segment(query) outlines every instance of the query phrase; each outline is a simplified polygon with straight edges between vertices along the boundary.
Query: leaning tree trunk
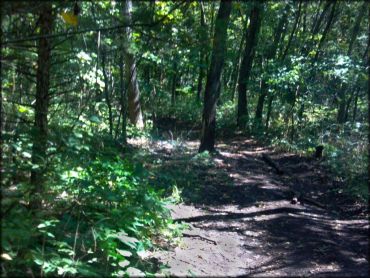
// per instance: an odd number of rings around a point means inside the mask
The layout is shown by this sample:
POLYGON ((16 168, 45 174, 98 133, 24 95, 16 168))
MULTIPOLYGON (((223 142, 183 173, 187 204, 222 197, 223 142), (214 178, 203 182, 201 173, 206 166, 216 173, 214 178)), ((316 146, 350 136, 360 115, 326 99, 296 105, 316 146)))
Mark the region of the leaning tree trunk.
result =
MULTIPOLYGON (((129 47, 130 42, 131 38, 131 28, 127 27, 125 30, 125 38, 124 45, 125 61, 126 79, 126 83, 128 87, 128 114, 130 122, 139 128, 143 128, 143 120, 140 101, 140 92, 137 77, 136 61, 134 56, 129 47)), ((131 13, 132 15, 132 1, 130 0, 123 1, 125 22, 130 25, 132 22, 131 13)))
POLYGON ((216 19, 212 54, 210 67, 207 75, 207 79, 204 98, 201 141, 200 145, 199 152, 208 151, 214 151, 216 119, 216 108, 219 95, 220 78, 222 70, 224 64, 224 60, 227 48, 226 49, 227 28, 231 11, 231 1, 221 0, 218 14, 216 19))
POLYGON ((31 194, 32 198, 29 206, 33 209, 41 208, 42 204, 42 195, 44 192, 44 173, 46 169, 46 154, 47 146, 48 124, 47 118, 48 112, 49 100, 50 66, 51 68, 51 43, 50 38, 45 37, 52 33, 53 18, 52 9, 52 3, 46 2, 41 8, 39 20, 40 32, 41 39, 40 37, 38 44, 38 53, 36 83, 35 122, 34 120, 35 134, 33 139, 32 158, 32 164, 35 166, 31 172, 31 194))
POLYGON ((259 30, 260 24, 260 19, 261 7, 259 3, 255 3, 251 11, 250 18, 250 26, 247 30, 245 51, 240 69, 238 85, 238 89, 237 126, 240 128, 245 128, 249 117, 247 105, 247 96, 246 92, 247 90, 247 86, 250 74, 253 60, 254 53, 254 49, 257 41, 257 34, 259 30))

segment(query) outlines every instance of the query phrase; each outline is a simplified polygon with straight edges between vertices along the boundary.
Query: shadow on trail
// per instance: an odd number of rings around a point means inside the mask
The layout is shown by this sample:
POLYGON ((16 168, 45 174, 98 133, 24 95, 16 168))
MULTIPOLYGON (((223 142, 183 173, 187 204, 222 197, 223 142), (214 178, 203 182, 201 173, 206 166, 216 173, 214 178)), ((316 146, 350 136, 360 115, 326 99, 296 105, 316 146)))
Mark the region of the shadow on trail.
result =
MULTIPOLYGON (((278 177, 259 157, 262 152, 274 154, 268 148, 264 148, 249 140, 243 141, 239 139, 219 145, 220 153, 212 158, 216 165, 195 165, 191 159, 196 153, 196 149, 186 154, 172 155, 157 167, 158 173, 166 173, 168 180, 172 179, 182 192, 182 196, 186 204, 201 208, 202 214, 188 217, 178 217, 175 221, 184 221, 204 231, 223 232, 232 232, 242 237, 241 244, 244 254, 240 259, 245 261, 244 275, 271 276, 313 275, 328 276, 368 276, 368 222, 364 220, 339 220, 339 216, 327 210, 304 204, 292 205, 284 194, 288 187, 294 187, 328 201, 332 201, 324 198, 328 186, 322 183, 322 178, 315 170, 315 165, 310 165, 310 159, 293 156, 285 156, 278 158, 280 163, 295 174, 298 178, 293 180, 278 177), (297 182, 301 177, 304 182, 297 182)), ((159 175, 158 183, 165 182, 159 175)))

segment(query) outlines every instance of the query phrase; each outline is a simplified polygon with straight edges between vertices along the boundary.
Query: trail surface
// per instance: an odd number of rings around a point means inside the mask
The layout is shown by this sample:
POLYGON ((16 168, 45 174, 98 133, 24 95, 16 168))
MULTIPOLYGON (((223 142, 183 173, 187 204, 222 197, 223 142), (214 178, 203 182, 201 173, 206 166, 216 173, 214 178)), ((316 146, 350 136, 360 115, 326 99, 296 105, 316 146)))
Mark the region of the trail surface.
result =
POLYGON ((149 148, 153 150, 148 166, 162 174, 158 180, 176 176, 181 189, 184 202, 171 208, 174 219, 188 223, 190 228, 185 232, 183 243, 176 247, 157 251, 151 255, 168 268, 158 271, 157 275, 210 277, 211 276, 320 276, 337 277, 350 276, 354 277, 368 276, 368 220, 354 204, 347 201, 337 190, 338 184, 318 161, 291 154, 277 153, 271 149, 259 145, 253 140, 240 137, 220 143, 217 147, 220 153, 208 159, 196 158, 198 143, 189 141, 175 147, 165 142, 152 142, 149 148), (325 205, 325 209, 304 201, 295 203, 290 194, 291 190, 302 193, 309 199, 325 205), (281 176, 260 157, 264 152, 284 170, 285 174, 281 176))

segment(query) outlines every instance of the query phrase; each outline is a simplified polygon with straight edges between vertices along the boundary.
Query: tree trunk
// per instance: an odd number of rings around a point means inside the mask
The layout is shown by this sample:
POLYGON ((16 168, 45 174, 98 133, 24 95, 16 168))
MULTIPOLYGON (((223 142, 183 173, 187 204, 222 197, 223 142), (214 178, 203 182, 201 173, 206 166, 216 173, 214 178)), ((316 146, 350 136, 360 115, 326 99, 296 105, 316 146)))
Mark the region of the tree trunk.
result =
POLYGON ((355 122, 356 120, 357 113, 358 103, 359 90, 358 89, 355 95, 354 102, 353 111, 352 118, 352 122, 355 122))
POLYGON ((345 122, 345 111, 346 105, 345 90, 343 89, 343 85, 339 88, 338 92, 339 96, 338 95, 339 101, 339 105, 337 115, 337 121, 340 125, 341 124, 345 122))
MULTIPOLYGON (((274 38, 273 42, 270 46, 266 54, 266 68, 270 67, 269 66, 269 60, 275 58, 276 54, 280 40, 281 37, 283 33, 283 28, 287 21, 288 17, 288 13, 290 9, 290 4, 287 4, 285 8, 282 16, 274 32, 274 38)), ((262 121, 262 118, 264 102, 268 92, 268 85, 265 79, 263 79, 261 83, 261 88, 259 96, 255 114, 255 124, 260 125, 261 125, 262 121)))
POLYGON ((262 119, 263 107, 265 99, 267 95, 268 86, 265 80, 262 80, 261 83, 260 93, 258 98, 257 107, 256 105, 255 120, 256 124, 261 123, 262 119))
MULTIPOLYGON (((47 114, 48 116, 50 78, 51 54, 51 45, 50 38, 40 38, 38 45, 38 53, 36 81, 35 123, 34 121, 35 134, 33 139, 32 158, 32 164, 38 167, 31 170, 31 177, 30 181, 31 185, 31 194, 32 198, 30 204, 30 209, 37 209, 42 207, 42 199, 44 191, 44 173, 46 170, 46 155, 47 145, 48 125, 47 114)), ((52 27, 54 19, 52 12, 52 4, 47 2, 41 7, 39 20, 40 32, 40 36, 46 36, 52 34, 52 27)))
POLYGON ((201 10, 200 22, 201 30, 199 39, 201 46, 200 44, 199 59, 199 71, 197 89, 197 100, 200 102, 203 85, 203 81, 205 74, 206 55, 205 46, 203 42, 205 41, 208 42, 207 33, 205 19, 203 3, 204 2, 200 1, 200 12, 201 10))
POLYGON ((302 0, 299 2, 299 6, 298 11, 296 15, 295 20, 292 31, 290 34, 287 45, 285 49, 285 50, 282 55, 280 53, 279 56, 283 57, 281 58, 283 61, 286 56, 290 47, 293 37, 298 26, 298 23, 301 15, 302 1, 302 0))
POLYGON ((330 29, 334 22, 334 17, 336 5, 336 0, 334 0, 330 14, 326 25, 321 38, 318 45, 314 59, 314 61, 317 61, 319 56, 320 51, 328 33, 330 29))
MULTIPOLYGON (((340 89, 339 96, 339 105, 337 117, 337 122, 339 123, 343 123, 347 121, 348 119, 348 113, 351 100, 352 101, 354 94, 353 90, 347 102, 346 97, 346 95, 348 95, 345 90, 347 89, 343 85, 340 89)), ((361 9, 359 15, 356 19, 353 29, 351 31, 351 35, 347 52, 348 57, 352 54, 353 46, 355 40, 358 34, 360 26, 361 20, 366 12, 362 11, 366 9, 366 3, 364 3, 361 7, 361 9)), ((357 105, 357 100, 356 98, 356 104, 354 105, 357 105)), ((348 88, 350 88, 349 85, 348 88)))
POLYGON ((120 57, 119 67, 120 71, 120 100, 122 119, 122 125, 121 129, 122 135, 122 143, 125 144, 127 143, 127 96, 125 88, 124 79, 124 58, 122 54, 120 57))
POLYGON ((368 3, 366 1, 361 5, 358 17, 356 19, 355 24, 352 31, 351 32, 351 38, 349 44, 348 50, 347 52, 347 56, 350 56, 352 52, 353 46, 360 28, 361 21, 365 14, 366 10, 366 5, 368 5, 368 3))
MULTIPOLYGON (((368 78, 368 89, 367 87, 368 95, 368 127, 370 127, 370 78, 368 78)), ((368 76, 370 76, 370 51, 367 51, 367 62, 368 76)), ((370 159, 370 132, 368 132, 368 159, 370 159)), ((368 163, 368 184, 370 184, 370 163, 368 163)), ((368 17, 370 17, 370 5, 368 5, 368 17)), ((368 36, 368 47, 370 44, 370 36, 368 36)))
POLYGON ((226 47, 227 29, 232 6, 231 1, 221 0, 218 14, 216 19, 212 52, 210 68, 207 75, 207 79, 205 91, 202 124, 202 131, 199 152, 208 151, 214 151, 216 119, 216 111, 217 101, 219 97, 218 92, 220 84, 220 78, 223 66, 227 48, 226 47))
POLYGON ((240 70, 242 59, 242 53, 244 42, 245 44, 247 26, 247 22, 244 22, 245 29, 243 31, 242 37, 240 43, 238 51, 238 57, 236 62, 236 66, 234 66, 234 74, 233 72, 234 80, 233 85, 230 87, 232 88, 231 93, 231 99, 234 103, 235 94, 236 96, 238 82, 239 78, 240 70))
POLYGON ((112 108, 109 93, 109 83, 107 74, 106 69, 106 55, 105 51, 102 51, 101 55, 102 57, 102 69, 104 80, 104 90, 105 100, 108 107, 109 126, 109 131, 111 136, 113 136, 113 121, 112 108))
POLYGON ((247 104, 247 86, 252 66, 254 55, 254 51, 257 41, 257 35, 259 30, 261 19, 260 21, 261 6, 259 3, 255 3, 251 11, 250 18, 250 25, 247 30, 245 51, 240 69, 238 85, 238 91, 237 124, 238 128, 245 128, 249 117, 247 104))
POLYGON ((0 1, 0 154, 0 178, 2 178, 4 169, 3 166, 3 126, 4 122, 3 107, 2 99, 3 101, 2 80, 2 63, 3 59, 2 54, 2 49, 3 45, 2 42, 3 38, 2 21, 3 17, 2 16, 2 1, 0 1))
POLYGON ((270 95, 268 99, 267 115, 266 116, 265 129, 267 130, 269 126, 269 124, 272 108, 272 104, 274 96, 275 95, 271 94, 270 95))
POLYGON ((178 75, 177 68, 177 59, 175 59, 173 66, 172 80, 171 85, 171 102, 172 106, 174 106, 176 101, 176 96, 177 78, 177 73, 178 75))
MULTIPOLYGON (((136 63, 135 58, 129 47, 131 38, 131 28, 126 26, 125 31, 125 37, 124 46, 125 60, 126 82, 128 89, 128 113, 130 122, 140 129, 144 127, 140 101, 140 92, 138 83, 137 78, 137 74, 136 63)), ((123 1, 125 22, 128 24, 132 24, 132 1, 130 0, 123 1)))

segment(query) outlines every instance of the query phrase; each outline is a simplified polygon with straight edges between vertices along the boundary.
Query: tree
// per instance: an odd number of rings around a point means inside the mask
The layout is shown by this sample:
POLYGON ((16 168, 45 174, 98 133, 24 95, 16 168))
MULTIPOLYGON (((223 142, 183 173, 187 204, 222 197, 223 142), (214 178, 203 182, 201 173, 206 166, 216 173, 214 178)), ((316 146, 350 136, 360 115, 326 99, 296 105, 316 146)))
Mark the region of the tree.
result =
MULTIPOLYGON (((35 132, 32 151, 32 163, 35 167, 31 172, 31 187, 33 198, 30 205, 33 209, 41 207, 42 194, 44 193, 44 180, 43 176, 46 170, 46 152, 47 146, 48 124, 49 92, 51 59, 51 43, 50 38, 39 38, 38 47, 37 69, 36 80, 36 91, 35 114, 34 122, 35 132)), ((52 3, 44 3, 41 8, 39 20, 40 31, 40 35, 50 35, 52 32, 54 17, 53 19, 52 3)))
POLYGON ((231 1, 221 0, 219 9, 215 24, 215 27, 211 63, 208 71, 204 99, 202 123, 201 140, 199 152, 208 151, 214 151, 216 120, 216 108, 219 95, 220 78, 225 58, 226 48, 227 28, 230 16, 232 6, 231 1))
MULTIPOLYGON (((134 125, 139 128, 143 128, 144 124, 142 115, 140 99, 140 93, 139 86, 137 78, 137 66, 135 58, 130 47, 130 42, 132 35, 131 28, 126 26, 125 30, 124 49, 123 49, 125 56, 126 83, 128 87, 128 114, 130 121, 134 125)), ((123 7, 125 22, 130 25, 132 22, 132 0, 124 0, 123 3, 123 7)))
MULTIPOLYGON (((278 47, 281 40, 282 34, 287 21, 289 9, 290 9, 290 4, 287 4, 283 12, 283 14, 278 23, 274 31, 274 38, 272 43, 264 54, 261 60, 265 60, 265 66, 267 72, 270 64, 269 63, 271 59, 275 58, 278 47)), ((260 94, 259 94, 256 108, 255 113, 255 122, 258 126, 262 122, 262 118, 263 108, 266 96, 267 96, 268 88, 266 77, 262 77, 260 89, 260 94)))
POLYGON ((261 13, 262 7, 260 3, 254 3, 252 9, 250 13, 250 25, 248 29, 247 28, 246 43, 242 63, 240 69, 238 85, 237 126, 240 128, 245 128, 249 118, 247 96, 247 87, 250 74, 252 66, 254 56, 254 52, 257 41, 257 36, 259 31, 261 20, 261 13))

